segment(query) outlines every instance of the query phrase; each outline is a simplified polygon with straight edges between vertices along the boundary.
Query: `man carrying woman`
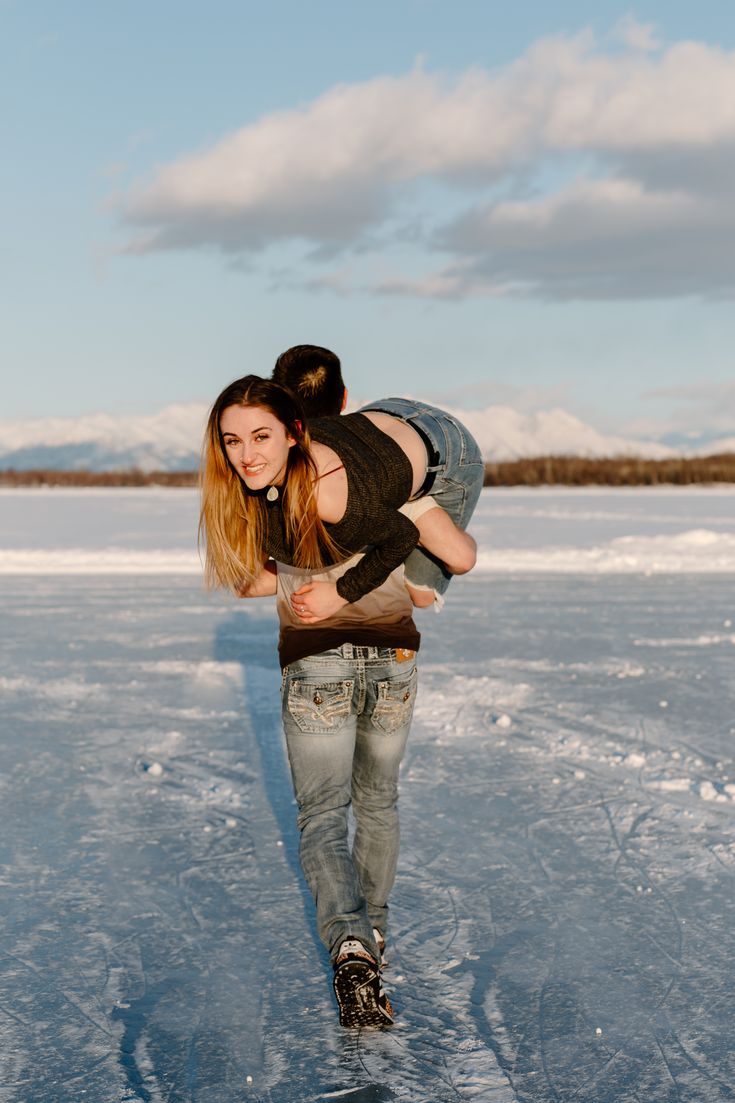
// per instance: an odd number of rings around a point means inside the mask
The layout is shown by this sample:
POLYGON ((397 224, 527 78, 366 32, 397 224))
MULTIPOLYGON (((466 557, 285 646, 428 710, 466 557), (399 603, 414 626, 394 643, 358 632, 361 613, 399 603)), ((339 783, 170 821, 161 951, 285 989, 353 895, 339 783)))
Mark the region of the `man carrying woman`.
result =
MULTIPOLYGON (((309 422, 292 393, 267 381, 248 376, 227 388, 215 403, 207 431, 201 526, 206 540, 208 579, 248 597, 276 593, 280 625, 279 653, 282 667, 284 729, 298 807, 301 866, 316 902, 318 931, 330 953, 342 1025, 381 1028, 394 1020, 382 987, 380 967, 398 851, 397 775, 408 736, 416 690, 416 654, 419 642, 400 560, 411 555, 419 539, 438 550, 421 519, 434 515, 442 526, 441 509, 426 509, 416 526, 397 510, 402 501, 426 486, 427 472, 440 492, 452 490, 465 524, 481 487, 481 461, 473 441, 456 423, 438 439, 441 413, 432 410, 434 439, 427 433, 432 455, 420 432, 414 434, 424 451, 423 460, 400 414, 400 427, 379 402, 382 427, 365 414, 309 422), (466 464, 447 464, 446 439, 462 436, 455 452, 466 464), (348 815, 351 804, 357 822, 353 848, 348 845, 348 815), (453 488, 442 485, 451 468, 465 467, 453 488)), ((424 605, 443 592, 451 573, 429 558, 417 573, 416 595, 424 605)), ((468 545, 459 535, 453 546, 467 553, 468 545)), ((432 409, 411 403, 414 417, 432 409)), ((303 374, 314 381, 308 355, 303 374)), ((458 553, 450 566, 466 569, 458 553)), ((290 387, 300 390, 292 372, 290 387)))

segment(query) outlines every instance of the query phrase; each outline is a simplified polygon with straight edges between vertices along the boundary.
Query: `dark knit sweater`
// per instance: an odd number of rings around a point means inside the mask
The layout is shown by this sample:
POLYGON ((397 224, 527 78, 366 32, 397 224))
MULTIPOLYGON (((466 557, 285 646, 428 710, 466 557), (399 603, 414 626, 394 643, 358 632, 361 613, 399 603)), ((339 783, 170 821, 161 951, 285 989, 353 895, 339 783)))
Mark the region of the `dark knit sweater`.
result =
MULTIPOLYGON (((345 469, 348 485, 348 500, 345 514, 339 522, 324 524, 330 536, 348 555, 367 548, 365 557, 338 580, 337 591, 347 602, 354 602, 381 585, 417 544, 419 536, 417 527, 397 509, 411 496, 413 474, 411 465, 401 448, 361 413, 313 420, 308 426, 312 439, 329 447, 338 455, 345 469)), ((284 533, 281 497, 267 506, 266 551, 272 558, 293 565, 293 549, 287 546, 284 533)))

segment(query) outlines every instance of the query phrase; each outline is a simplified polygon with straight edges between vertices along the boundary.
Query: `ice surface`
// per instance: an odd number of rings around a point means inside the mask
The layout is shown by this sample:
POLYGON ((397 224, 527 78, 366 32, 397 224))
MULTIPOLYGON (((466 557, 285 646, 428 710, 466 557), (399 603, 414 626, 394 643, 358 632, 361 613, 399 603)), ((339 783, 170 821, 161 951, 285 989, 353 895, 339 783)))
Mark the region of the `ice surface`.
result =
MULTIPOLYGON (((387 982, 400 1018, 392 1033, 352 1035, 340 1030, 330 991, 328 962, 315 936, 312 905, 299 876, 292 796, 280 733, 274 615, 269 605, 203 595, 198 577, 139 574, 0 577, 0 909, 0 1099, 3 1103, 316 1101, 546 1103, 706 1103, 734 1098, 735 798, 732 576, 723 574, 472 574, 454 581, 442 617, 423 616, 419 698, 402 777, 402 856, 393 904, 387 982)), ((731 532, 734 496, 689 493, 647 499, 612 495, 485 496, 477 526, 482 546, 527 547, 564 545, 564 523, 531 512, 564 509, 572 529, 592 526, 597 542, 695 531, 731 532)), ((15 500, 17 548, 75 547, 65 537, 96 530, 97 547, 126 546, 114 533, 117 498, 109 494, 94 501, 81 495, 55 546, 44 524, 50 512, 15 500)), ((181 537, 164 544, 151 498, 142 497, 127 550, 187 550, 181 537)), ((184 533, 195 512, 192 496, 163 497, 171 530, 184 533)))
MULTIPOLYGON (((688 488, 589 490, 505 488, 484 491, 472 525, 480 546, 476 570, 497 573, 735 573, 735 491, 731 488, 688 488)), ((201 574, 197 543, 198 498, 195 490, 161 488, 102 490, 41 488, 32 490, 0 490, 0 574, 201 574)))

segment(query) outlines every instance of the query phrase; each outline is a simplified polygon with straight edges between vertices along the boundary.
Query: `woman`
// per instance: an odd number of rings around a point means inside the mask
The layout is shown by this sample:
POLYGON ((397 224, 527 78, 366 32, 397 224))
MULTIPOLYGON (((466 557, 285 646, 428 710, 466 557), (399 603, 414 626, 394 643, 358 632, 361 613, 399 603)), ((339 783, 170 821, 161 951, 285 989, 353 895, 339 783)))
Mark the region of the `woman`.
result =
POLYGON ((368 548, 364 557, 335 583, 311 582, 292 595, 293 610, 305 624, 319 622, 375 588, 420 545, 434 558, 418 560, 413 572, 407 565, 407 582, 418 605, 432 602, 444 592, 452 574, 469 570, 474 563, 474 541, 463 531, 480 494, 484 468, 477 444, 461 424, 440 410, 404 399, 390 399, 355 414, 316 420, 307 429, 297 397, 277 383, 250 375, 231 384, 217 397, 210 414, 205 437, 201 527, 206 543, 206 574, 209 584, 226 586, 237 592, 256 585, 268 558, 314 570, 368 548), (429 494, 460 527, 451 524, 441 509, 430 508, 413 522, 398 509, 407 501, 429 494))

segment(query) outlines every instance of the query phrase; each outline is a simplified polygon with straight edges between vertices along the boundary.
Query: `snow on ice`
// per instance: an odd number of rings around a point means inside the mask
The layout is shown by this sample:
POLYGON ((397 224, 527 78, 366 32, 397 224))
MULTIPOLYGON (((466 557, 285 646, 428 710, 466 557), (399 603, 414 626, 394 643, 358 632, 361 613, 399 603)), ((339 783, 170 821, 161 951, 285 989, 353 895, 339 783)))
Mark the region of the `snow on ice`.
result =
POLYGON ((317 1101, 533 1103, 707 1103, 734 1098, 735 1066, 728 1028, 735 1018, 735 833, 733 614, 735 490, 493 492, 484 493, 475 524, 483 568, 453 582, 442 617, 423 616, 419 698, 402 777, 402 856, 392 910, 387 983, 399 1014, 392 1033, 352 1035, 338 1028, 328 969, 298 866, 295 810, 280 734, 275 618, 270 604, 202 593, 196 547, 196 496, 187 491, 17 492, 0 494, 0 616, 0 900, 0 1103, 317 1101))

